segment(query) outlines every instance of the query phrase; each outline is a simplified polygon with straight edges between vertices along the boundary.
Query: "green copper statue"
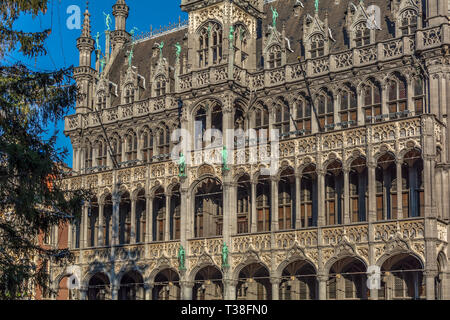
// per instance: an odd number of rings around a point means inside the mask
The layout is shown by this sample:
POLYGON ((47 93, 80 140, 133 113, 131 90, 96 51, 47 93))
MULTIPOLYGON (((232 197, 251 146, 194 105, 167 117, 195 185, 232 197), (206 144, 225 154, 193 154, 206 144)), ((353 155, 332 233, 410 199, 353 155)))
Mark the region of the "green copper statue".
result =
POLYGON ((133 27, 131 31, 129 32, 132 38, 134 37, 136 31, 138 31, 138 28, 137 27, 133 27))
POLYGON ((175 46, 176 50, 176 56, 177 60, 178 60, 181 54, 182 49, 180 44, 179 43, 178 41, 174 46, 175 46))
POLYGON ((227 165, 228 163, 228 152, 226 146, 224 146, 222 152, 222 163, 223 171, 228 171, 230 170, 227 165))
POLYGON ((185 263, 185 251, 183 247, 184 246, 180 246, 180 247, 178 255, 179 265, 179 270, 182 271, 186 270, 185 263))
POLYGON ((104 69, 104 67, 106 63, 106 59, 104 56, 100 61, 100 67, 101 65, 100 73, 102 73, 104 69))
POLYGON ((180 154, 179 163, 179 176, 182 177, 186 177, 186 164, 185 157, 183 153, 180 154))
POLYGON ((160 57, 162 57, 162 50, 164 46, 164 41, 162 41, 158 46, 158 47, 160 51, 160 57))
POLYGON ((229 250, 225 242, 224 242, 222 250, 222 265, 224 268, 228 268, 229 267, 228 258, 229 254, 229 250))
POLYGON ((103 12, 104 16, 105 16, 107 29, 109 31, 110 29, 112 20, 110 14, 105 14, 107 13, 103 12))
POLYGON ((230 46, 233 42, 234 38, 234 31, 235 31, 233 26, 230 26, 230 30, 229 34, 230 46))
POLYGON ((101 51, 101 47, 99 43, 100 34, 98 31, 95 37, 96 45, 96 49, 99 51, 101 51))
POLYGON ((132 65, 132 60, 134 56, 134 47, 133 45, 130 51, 129 50, 128 61, 129 67, 133 66, 132 65))
POLYGON ((315 0, 315 11, 318 12, 319 10, 319 0, 315 0))
POLYGON ((279 14, 276 9, 275 10, 272 6, 271 8, 272 12, 272 22, 273 28, 276 28, 277 20, 279 16, 279 14))

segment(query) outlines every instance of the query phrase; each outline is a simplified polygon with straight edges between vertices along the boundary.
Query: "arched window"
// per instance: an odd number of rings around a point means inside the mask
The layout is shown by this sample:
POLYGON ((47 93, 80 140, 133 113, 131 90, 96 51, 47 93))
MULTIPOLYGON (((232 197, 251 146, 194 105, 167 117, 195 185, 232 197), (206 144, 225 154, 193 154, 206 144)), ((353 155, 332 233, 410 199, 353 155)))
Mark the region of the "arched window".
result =
POLYGON ((248 42, 248 33, 246 28, 242 24, 238 24, 234 26, 235 33, 234 31, 234 47, 235 59, 234 61, 238 63, 241 67, 245 68, 245 64, 248 58, 247 48, 248 42))
POLYGON ((425 88, 423 79, 420 77, 415 79, 414 80, 414 96, 413 98, 414 102, 415 114, 418 115, 423 114, 425 105, 425 88))
POLYGON ((163 126, 158 132, 158 143, 157 147, 158 149, 159 159, 166 159, 170 157, 170 132, 168 127, 167 126, 163 126))
POLYGON ((116 137, 115 136, 112 140, 111 138, 112 157, 117 161, 115 162, 119 163, 121 162, 122 150, 122 142, 120 138, 116 137))
POLYGON ((343 176, 342 165, 339 161, 335 161, 329 165, 327 169, 327 174, 325 178, 325 201, 326 205, 325 210, 327 224, 330 225, 343 224, 343 193, 344 185, 343 176))
POLYGON ((158 97, 166 94, 166 85, 167 81, 165 77, 163 76, 158 76, 155 81, 155 96, 158 97))
POLYGON ((98 143, 98 144, 97 163, 99 167, 103 167, 107 165, 107 159, 108 147, 105 141, 104 140, 100 140, 98 143))
POLYGON ((129 132, 126 138, 127 147, 126 154, 126 161, 130 161, 138 159, 137 158, 137 137, 136 133, 132 132, 129 132))
POLYGON ((223 37, 222 28, 220 24, 214 22, 210 22, 205 25, 202 28, 199 32, 199 44, 198 55, 199 67, 205 67, 216 64, 221 63, 222 59, 222 53, 223 37))
POLYGON ((92 143, 88 141, 86 141, 85 150, 85 169, 92 168, 93 166, 93 150, 92 143))
POLYGON ((255 120, 255 129, 258 139, 260 139, 260 135, 263 134, 266 138, 267 141, 270 137, 269 136, 269 113, 266 107, 262 105, 258 107, 257 107, 254 112, 255 120))
POLYGON ((368 82, 364 87, 364 107, 366 119, 366 123, 378 122, 382 121, 381 114, 382 116, 381 97, 381 90, 379 86, 372 82, 368 82))
POLYGON ((271 227, 270 222, 271 224, 271 191, 270 180, 262 178, 260 178, 258 182, 257 189, 256 199, 257 219, 257 231, 259 232, 270 231, 271 227))
POLYGON ((414 34, 416 31, 418 27, 418 17, 417 13, 413 10, 405 10, 400 16, 400 25, 401 35, 407 35, 414 34))
POLYGON ((200 149, 205 147, 206 145, 205 141, 203 141, 203 137, 205 132, 207 128, 207 110, 206 108, 202 106, 197 111, 195 115, 195 149, 200 149))
POLYGON ((146 130, 143 134, 142 138, 143 142, 143 148, 142 150, 144 162, 148 163, 152 162, 154 154, 154 136, 151 130, 146 130))
POLYGON ((275 122, 273 126, 273 130, 278 130, 280 137, 280 139, 284 139, 289 138, 290 126, 290 110, 288 102, 285 99, 281 98, 276 101, 274 108, 275 112, 275 122))
POLYGON ((304 99, 299 99, 296 103, 296 122, 298 130, 302 131, 303 130, 305 134, 307 134, 311 132, 311 106, 309 102, 308 102, 304 99))
POLYGON ((397 177, 395 159, 393 155, 387 153, 378 158, 378 165, 376 169, 376 181, 377 189, 376 193, 377 215, 377 220, 386 220, 397 219, 397 198, 396 181, 397 177))
POLYGON ((367 24, 366 22, 362 22, 358 24, 355 27, 354 31, 355 37, 354 42, 355 40, 355 47, 359 47, 371 44, 370 33, 370 29, 367 28, 367 24))
POLYGON ((282 62, 282 59, 281 48, 275 44, 268 49, 268 58, 267 60, 268 64, 268 68, 276 68, 281 66, 282 62))
POLYGON ((390 116, 390 119, 395 119, 407 116, 403 112, 407 110, 407 96, 406 81, 402 79, 394 77, 393 79, 388 82, 388 104, 390 116), (397 114, 401 112, 403 114, 397 114))
POLYGON ((250 230, 249 226, 250 220, 251 186, 249 179, 250 179, 248 175, 244 175, 246 176, 240 178, 238 182, 237 203, 237 233, 239 234, 248 233, 250 230))
POLYGON ((154 237, 153 235, 154 241, 163 241, 165 240, 164 236, 165 232, 166 218, 166 196, 164 192, 163 188, 159 188, 155 193, 155 196, 153 206, 154 207, 153 218, 154 225, 153 227, 154 237))
POLYGON ((195 227, 195 238, 222 236, 223 220, 223 191, 221 183, 213 179, 207 179, 198 185, 195 191, 195 227))
POLYGON ((333 97, 328 93, 322 93, 317 97, 318 115, 319 123, 321 128, 327 130, 334 130, 334 108, 333 97))
POLYGON ((314 165, 311 165, 303 170, 302 175, 300 193, 300 211, 301 227, 305 228, 308 227, 315 226, 317 221, 316 219, 317 215, 317 180, 316 169, 314 165))
POLYGON ((101 110, 106 109, 106 95, 104 90, 102 90, 97 93, 97 110, 101 110))
POLYGON ((358 125, 357 124, 357 111, 358 105, 356 92, 353 90, 347 88, 341 91, 340 98, 340 120, 342 124, 342 128, 346 128, 358 125))
POLYGON ((314 34, 310 39, 310 45, 311 47, 310 52, 311 58, 314 58, 324 56, 324 47, 325 43, 323 35, 319 34, 314 34))
POLYGON ((127 84, 124 91, 124 100, 125 104, 129 104, 134 102, 135 92, 135 90, 132 84, 127 84))
POLYGON ((181 200, 180 187, 179 185, 172 189, 172 193, 170 201, 171 201, 170 206, 170 219, 171 217, 170 226, 170 234, 171 240, 178 240, 180 239, 181 231, 181 200))
POLYGON ((278 188, 278 203, 279 207, 278 211, 279 223, 279 230, 286 230, 293 229, 294 223, 293 219, 294 215, 295 189, 295 182, 294 171, 291 169, 286 169, 281 175, 281 176, 278 188))

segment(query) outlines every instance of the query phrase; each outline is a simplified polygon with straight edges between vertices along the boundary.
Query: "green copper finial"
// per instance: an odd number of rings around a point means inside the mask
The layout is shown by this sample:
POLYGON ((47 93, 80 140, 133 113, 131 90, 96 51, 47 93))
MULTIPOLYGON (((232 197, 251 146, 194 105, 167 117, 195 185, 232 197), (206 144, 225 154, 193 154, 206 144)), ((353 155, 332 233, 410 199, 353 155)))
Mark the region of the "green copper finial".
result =
POLYGON ((110 30, 111 24, 112 21, 111 16, 110 14, 106 14, 104 11, 103 13, 105 17, 105 21, 108 32, 110 30))
POLYGON ((178 254, 179 266, 179 270, 182 271, 186 270, 185 263, 185 251, 183 247, 184 246, 180 246, 180 248, 178 254))
POLYGON ((315 0, 315 11, 318 12, 319 10, 319 0, 315 0))
POLYGON ((186 177, 186 164, 185 157, 183 153, 180 153, 179 162, 179 176, 182 177, 186 177))
POLYGON ((279 16, 279 14, 276 9, 274 9, 271 5, 272 15, 272 24, 273 28, 276 28, 277 20, 279 16))
POLYGON ((227 245, 224 241, 222 251, 222 265, 224 268, 228 268, 229 267, 228 258, 229 254, 229 250, 227 245))

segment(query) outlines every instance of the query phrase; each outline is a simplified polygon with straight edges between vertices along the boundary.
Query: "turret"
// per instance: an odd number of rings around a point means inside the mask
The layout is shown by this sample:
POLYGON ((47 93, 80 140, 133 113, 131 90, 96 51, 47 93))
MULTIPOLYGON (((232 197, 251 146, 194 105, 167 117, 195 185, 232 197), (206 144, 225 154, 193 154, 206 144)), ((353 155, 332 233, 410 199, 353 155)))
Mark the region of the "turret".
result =
POLYGON ((115 30, 111 34, 111 42, 113 51, 119 50, 124 44, 131 40, 131 36, 126 30, 126 21, 128 17, 129 13, 129 8, 125 1, 126 0, 117 0, 116 4, 113 7, 113 15, 115 18, 115 30))

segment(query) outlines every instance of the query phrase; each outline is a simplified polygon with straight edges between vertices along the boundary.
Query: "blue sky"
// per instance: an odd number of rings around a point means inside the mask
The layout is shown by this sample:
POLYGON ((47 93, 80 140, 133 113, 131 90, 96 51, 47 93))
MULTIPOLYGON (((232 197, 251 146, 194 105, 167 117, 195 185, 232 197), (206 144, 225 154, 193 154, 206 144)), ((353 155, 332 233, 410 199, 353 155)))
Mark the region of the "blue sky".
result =
MULTIPOLYGON (((57 68, 68 67, 72 65, 77 66, 79 57, 76 45, 76 39, 81 35, 81 30, 74 29, 70 30, 67 26, 67 20, 71 17, 72 11, 68 15, 67 10, 70 6, 75 5, 81 9, 81 23, 83 22, 86 5, 86 0, 49 0, 47 13, 33 19, 29 16, 22 16, 15 25, 15 29, 25 31, 40 31, 52 28, 52 32, 46 43, 48 55, 29 60, 16 53, 10 53, 5 57, 6 63, 13 63, 19 60, 34 70, 53 70, 57 68)), ((131 9, 127 23, 128 32, 134 27, 145 32, 149 31, 151 25, 154 29, 177 22, 179 18, 186 19, 188 15, 180 10, 181 0, 125 0, 131 9)), ((103 12, 112 14, 112 7, 117 0, 91 0, 88 5, 91 16, 91 30, 93 35, 99 32, 104 35, 99 40, 104 50, 104 36, 105 25, 103 12)), ((70 139, 66 138, 63 133, 65 122, 61 121, 55 124, 49 125, 49 136, 57 130, 58 134, 58 147, 67 147, 69 154, 65 161, 68 165, 72 166, 72 150, 70 144, 70 139)), ((111 29, 115 28, 113 23, 111 29)))

